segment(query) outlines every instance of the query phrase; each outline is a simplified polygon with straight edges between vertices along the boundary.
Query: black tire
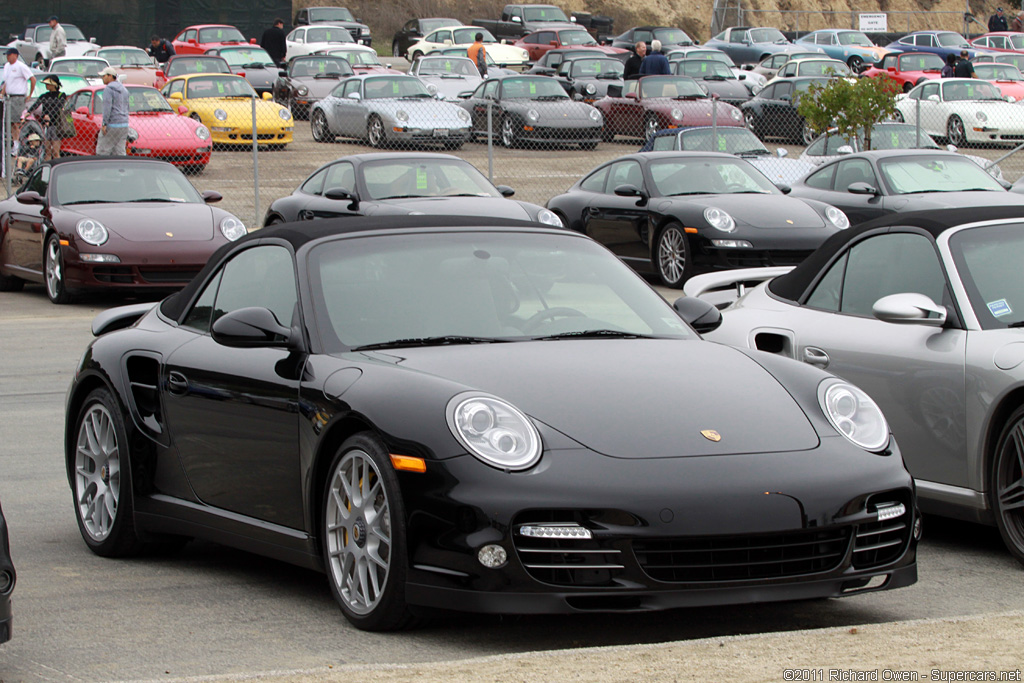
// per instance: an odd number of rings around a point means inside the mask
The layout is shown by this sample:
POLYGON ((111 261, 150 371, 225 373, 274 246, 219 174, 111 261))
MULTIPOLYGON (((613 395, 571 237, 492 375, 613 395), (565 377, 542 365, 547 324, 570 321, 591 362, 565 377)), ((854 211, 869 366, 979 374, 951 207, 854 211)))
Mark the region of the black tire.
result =
POLYGON ((501 119, 499 136, 502 145, 507 148, 514 148, 520 145, 520 138, 517 123, 513 116, 509 115, 501 119))
POLYGON ((998 440, 990 474, 990 501, 998 529, 1009 551, 1018 562, 1024 565, 1024 406, 1017 408, 1007 421, 998 440))
POLYGON ((393 631, 411 626, 414 618, 405 600, 405 588, 408 565, 407 554, 405 513, 398 480, 385 447, 375 435, 365 432, 347 438, 333 458, 323 490, 320 524, 323 560, 331 592, 346 618, 359 629, 369 631, 393 631))
POLYGON ((314 110, 311 116, 311 133, 314 141, 322 143, 334 142, 335 136, 330 133, 329 125, 324 114, 321 110, 314 110))
POLYGON ((750 110, 744 110, 743 114, 745 126, 756 136, 760 138, 757 127, 756 115, 750 110))
POLYGON ((902 113, 898 109, 892 116, 893 121, 901 123, 905 122, 905 119, 902 113))
POLYGON ((966 143, 966 134, 963 121, 958 115, 952 115, 947 122, 947 132, 946 137, 949 143, 958 147, 963 147, 966 143))
POLYGON ((667 287, 680 288, 693 273, 692 255, 689 240, 682 226, 678 222, 667 223, 658 234, 654 250, 655 269, 662 283, 667 287))
POLYGON ((855 74, 859 73, 864 64, 864 59, 857 55, 852 55, 849 59, 847 63, 850 68, 855 74))
POLYGON ((134 526, 131 469, 128 441, 120 405, 107 388, 97 388, 89 394, 76 417, 75 428, 74 479, 72 486, 73 499, 76 518, 83 540, 93 553, 106 557, 122 557, 137 553, 143 547, 134 526))
POLYGON ((408 60, 410 64, 414 62, 421 57, 422 57, 423 53, 419 51, 416 51, 408 56, 408 60))
POLYGON ((56 233, 51 233, 45 242, 43 258, 45 287, 47 295, 51 302, 59 305, 68 303, 73 299, 67 288, 65 278, 63 256, 59 239, 56 233))
POLYGON ((387 140, 382 119, 376 115, 371 115, 367 123, 367 130, 366 137, 370 146, 380 149, 386 145, 387 140))
POLYGON ((915 86, 908 81, 904 83, 903 88, 903 92, 905 93, 909 93, 915 86))
POLYGON ((602 141, 608 143, 612 142, 615 137, 615 133, 610 130, 606 126, 602 128, 602 141))
POLYGON ((392 44, 392 56, 397 57, 401 57, 400 50, 400 44, 396 39, 392 44))
POLYGON ((642 137, 646 140, 652 139, 657 131, 661 129, 660 123, 656 114, 650 113, 645 117, 644 124, 644 128, 642 132, 642 137))

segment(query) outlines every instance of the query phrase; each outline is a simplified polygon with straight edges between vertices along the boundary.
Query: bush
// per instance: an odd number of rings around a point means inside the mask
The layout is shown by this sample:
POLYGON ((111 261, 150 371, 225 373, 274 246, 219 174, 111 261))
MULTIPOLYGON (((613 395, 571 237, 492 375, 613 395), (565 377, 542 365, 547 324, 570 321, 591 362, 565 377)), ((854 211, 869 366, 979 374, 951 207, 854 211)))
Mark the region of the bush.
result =
POLYGON ((896 112, 895 96, 902 92, 897 82, 885 75, 876 78, 862 78, 858 79, 834 78, 826 86, 812 85, 798 103, 798 111, 806 120, 809 126, 816 131, 821 132, 834 128, 838 135, 854 139, 865 130, 864 150, 871 150, 871 130, 875 124, 893 116, 896 112))

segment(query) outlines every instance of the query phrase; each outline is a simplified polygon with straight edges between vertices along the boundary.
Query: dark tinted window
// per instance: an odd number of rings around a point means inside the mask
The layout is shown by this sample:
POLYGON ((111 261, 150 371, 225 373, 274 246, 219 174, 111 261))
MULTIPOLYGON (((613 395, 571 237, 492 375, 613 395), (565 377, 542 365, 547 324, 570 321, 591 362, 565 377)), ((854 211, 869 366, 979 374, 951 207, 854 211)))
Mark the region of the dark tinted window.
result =
POLYGON ((910 292, 924 294, 938 304, 944 301, 945 281, 941 265, 931 239, 921 235, 905 233, 894 233, 869 238, 857 244, 850 250, 842 292, 841 312, 856 315, 871 316, 874 303, 883 297, 893 294, 910 292))
POLYGON ((836 261, 820 281, 806 301, 806 306, 834 312, 839 310, 840 294, 847 259, 845 254, 836 261))
POLYGON ((804 184, 815 189, 829 190, 832 186, 832 180, 835 170, 835 163, 819 171, 812 174, 805 179, 804 184))
POLYGON ((314 195, 319 195, 322 191, 327 172, 327 168, 318 172, 308 179, 300 188, 303 193, 314 195))
POLYGON ((182 323, 184 325, 206 333, 210 330, 213 307, 221 277, 221 273, 217 273, 206 286, 199 298, 182 323))
POLYGON ((248 307, 261 307, 269 309, 281 324, 290 326, 297 300, 294 268, 290 252, 285 247, 270 245, 251 248, 240 253, 225 265, 222 271, 221 283, 216 298, 214 320, 229 312, 248 307))
POLYGON ((580 186, 581 190, 598 193, 603 193, 608 173, 608 166, 594 173, 583 181, 580 186))

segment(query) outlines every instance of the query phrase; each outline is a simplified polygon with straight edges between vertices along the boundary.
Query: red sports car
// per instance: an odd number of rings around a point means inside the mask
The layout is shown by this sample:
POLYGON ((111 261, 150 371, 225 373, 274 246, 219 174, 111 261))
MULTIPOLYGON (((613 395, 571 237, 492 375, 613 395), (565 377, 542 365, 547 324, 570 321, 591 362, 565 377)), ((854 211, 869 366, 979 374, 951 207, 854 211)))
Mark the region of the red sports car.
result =
POLYGON ((611 84, 607 96, 595 102, 594 106, 602 112, 604 119, 603 139, 610 142, 616 134, 647 139, 659 130, 696 126, 743 126, 743 118, 739 109, 727 103, 711 99, 694 79, 681 76, 649 76, 636 80, 628 80, 623 87, 611 84))
POLYGON ((1005 32, 995 32, 987 33, 970 41, 972 45, 985 50, 1001 52, 1024 52, 1024 33, 1018 32, 1007 31, 1005 32))
POLYGON ((249 43, 256 44, 255 38, 247 41, 244 36, 236 27, 228 25, 196 25, 188 27, 180 32, 172 42, 176 54, 204 54, 208 49, 249 43))
POLYGON ((877 66, 870 67, 861 73, 861 77, 877 77, 885 75, 896 80, 900 85, 904 92, 908 92, 916 85, 926 80, 939 78, 944 64, 943 58, 932 53, 907 52, 907 53, 892 52, 885 55, 877 66))
POLYGON ((19 291, 26 281, 44 284, 50 301, 61 304, 69 302, 76 291, 95 289, 136 290, 168 290, 183 287, 199 272, 213 253, 222 246, 247 234, 245 224, 228 212, 207 205, 220 200, 222 195, 209 191, 200 194, 177 168, 163 161, 125 157, 74 157, 41 162, 16 194, 0 202, 0 291, 19 291))
POLYGON ((1009 98, 1014 102, 1024 101, 1024 78, 1018 68, 1010 64, 993 63, 981 63, 974 65, 976 78, 987 80, 997 87, 1003 96, 1009 98))
POLYGON ((582 28, 571 28, 557 29, 549 28, 532 32, 516 41, 514 46, 527 50, 531 62, 539 59, 548 51, 556 48, 577 47, 584 47, 597 50, 607 54, 614 55, 625 54, 627 50, 599 44, 588 31, 582 28))
POLYGON ((232 74, 231 68, 222 56, 205 55, 172 55, 162 70, 157 70, 152 86, 160 91, 170 79, 180 75, 196 73, 213 73, 232 74))
MULTIPOLYGON (((129 101, 129 124, 135 135, 129 134, 128 155, 157 158, 189 169, 194 172, 201 171, 209 161, 212 146, 210 130, 200 122, 173 110, 158 90, 147 86, 128 85, 129 101)), ((95 155, 97 138, 102 122, 104 87, 94 86, 78 91, 68 98, 76 131, 75 137, 63 141, 61 152, 76 155, 95 155)))

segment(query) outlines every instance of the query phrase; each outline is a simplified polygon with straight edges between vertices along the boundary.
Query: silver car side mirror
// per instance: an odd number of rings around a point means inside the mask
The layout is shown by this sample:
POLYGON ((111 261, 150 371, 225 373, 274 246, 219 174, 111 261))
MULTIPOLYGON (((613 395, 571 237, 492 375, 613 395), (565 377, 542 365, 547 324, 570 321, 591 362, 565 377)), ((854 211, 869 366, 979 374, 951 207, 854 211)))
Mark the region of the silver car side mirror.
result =
POLYGON ((841 145, 837 150, 838 155, 844 155, 853 154, 854 150, 852 146, 848 145, 841 145))
POLYGON ((882 321, 897 324, 918 324, 926 326, 941 327, 946 323, 947 313, 945 308, 937 304, 924 294, 907 292, 890 295, 882 298, 875 302, 872 308, 873 316, 882 321))

